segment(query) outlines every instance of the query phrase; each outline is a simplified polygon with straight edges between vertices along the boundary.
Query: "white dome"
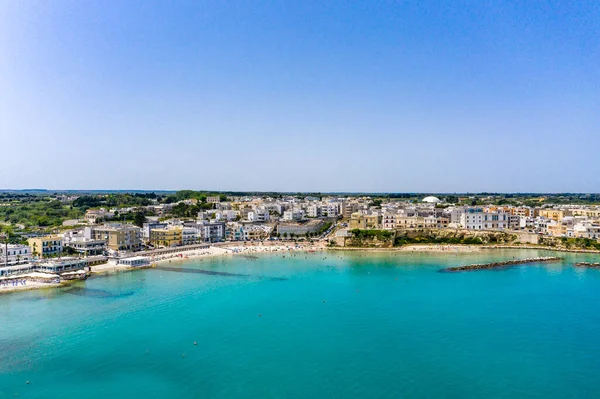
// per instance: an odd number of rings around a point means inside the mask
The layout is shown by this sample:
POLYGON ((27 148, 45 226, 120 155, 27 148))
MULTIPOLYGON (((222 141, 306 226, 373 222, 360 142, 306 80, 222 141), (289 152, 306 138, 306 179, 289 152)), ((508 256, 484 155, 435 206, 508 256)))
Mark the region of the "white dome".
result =
POLYGON ((428 196, 423 199, 422 202, 433 203, 438 203, 442 201, 438 198, 433 196, 428 196))

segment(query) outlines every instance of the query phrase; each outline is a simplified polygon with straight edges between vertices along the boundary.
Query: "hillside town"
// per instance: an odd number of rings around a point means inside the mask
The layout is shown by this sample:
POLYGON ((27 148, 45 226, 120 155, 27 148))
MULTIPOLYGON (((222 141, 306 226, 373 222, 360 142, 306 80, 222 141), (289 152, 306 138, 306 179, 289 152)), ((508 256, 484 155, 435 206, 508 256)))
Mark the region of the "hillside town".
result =
MULTIPOLYGON (((52 227, 50 232, 28 231, 20 233, 20 243, 7 241, 0 247, 0 277, 38 271, 65 272, 108 262, 126 265, 147 265, 155 255, 173 254, 237 242, 318 242, 328 245, 336 245, 343 238, 358 230, 400 231, 425 229, 517 232, 529 238, 520 241, 538 244, 537 237, 561 237, 591 240, 596 243, 600 241, 600 207, 596 205, 543 204, 539 206, 519 205, 477 204, 473 198, 427 196, 420 198, 380 198, 368 196, 252 195, 235 196, 205 195, 198 198, 188 198, 168 203, 151 198, 146 205, 123 207, 89 207, 81 218, 63 220, 60 226, 52 227), (133 220, 121 219, 121 215, 133 215, 133 220), (195 211, 199 211, 190 217, 185 215, 195 211)), ((74 202, 78 196, 58 196, 54 201, 74 202)))

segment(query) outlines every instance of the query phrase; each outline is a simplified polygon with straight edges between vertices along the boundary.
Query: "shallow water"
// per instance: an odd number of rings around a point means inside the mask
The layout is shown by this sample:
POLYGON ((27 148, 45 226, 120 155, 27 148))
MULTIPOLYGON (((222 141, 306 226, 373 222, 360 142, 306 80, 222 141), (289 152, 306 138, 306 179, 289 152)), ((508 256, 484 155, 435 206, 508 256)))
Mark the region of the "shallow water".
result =
POLYGON ((547 251, 497 251, 468 254, 426 254, 341 252, 264 255, 254 259, 239 257, 169 263, 167 268, 181 268, 184 272, 150 269, 96 278, 68 287, 0 296, 0 398, 116 398, 397 398, 401 397, 464 398, 600 398, 600 271, 572 268, 574 260, 592 260, 600 256, 565 254, 564 262, 518 266, 505 269, 455 273, 436 273, 440 268, 487 261, 548 255, 547 251))

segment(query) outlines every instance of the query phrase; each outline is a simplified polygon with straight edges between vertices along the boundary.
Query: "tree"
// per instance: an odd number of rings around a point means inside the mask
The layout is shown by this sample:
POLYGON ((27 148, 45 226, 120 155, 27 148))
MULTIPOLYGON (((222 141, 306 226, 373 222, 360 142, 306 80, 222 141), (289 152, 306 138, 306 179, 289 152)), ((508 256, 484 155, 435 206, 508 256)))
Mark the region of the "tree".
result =
POLYGON ((142 212, 136 212, 136 215, 135 213, 133 224, 139 227, 142 227, 146 220, 145 214, 142 212))

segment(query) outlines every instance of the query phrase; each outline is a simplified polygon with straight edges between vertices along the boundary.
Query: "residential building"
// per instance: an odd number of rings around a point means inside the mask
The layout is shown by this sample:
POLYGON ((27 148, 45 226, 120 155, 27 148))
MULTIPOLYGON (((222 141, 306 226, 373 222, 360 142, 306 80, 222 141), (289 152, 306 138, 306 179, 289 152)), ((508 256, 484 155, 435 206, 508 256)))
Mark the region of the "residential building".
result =
POLYGON ((70 240, 64 244, 65 247, 69 247, 75 250, 76 252, 85 256, 91 256, 100 255, 104 254, 107 248, 106 240, 96 239, 90 239, 83 237, 78 237, 70 240))
POLYGON ((539 212, 539 216, 549 219, 557 221, 561 221, 566 215, 565 216, 565 211, 561 209, 540 209, 539 212))
POLYGON ((316 218, 321 216, 322 215, 322 211, 321 207, 317 204, 310 204, 306 209, 306 213, 308 217, 312 218, 316 218))
POLYGON ((127 224, 111 224, 102 226, 94 227, 92 231, 93 239, 106 241, 108 250, 119 251, 133 251, 140 250, 142 244, 141 239, 142 229, 136 226, 127 224))
POLYGON ((203 233, 202 238, 203 236, 204 241, 212 242, 216 242, 221 241, 225 238, 225 222, 211 222, 209 223, 204 223, 203 228, 203 233))
POLYGON ((600 225, 593 223, 589 221, 584 221, 577 223, 573 226, 574 236, 576 237, 593 239, 600 240, 600 225))
POLYGON ((262 222, 260 223, 268 222, 270 219, 269 211, 265 208, 258 208, 249 212, 248 213, 248 220, 252 222, 262 222))
POLYGON ((505 229, 509 228, 509 213, 503 212, 486 212, 481 208, 467 208, 462 212, 460 221, 461 227, 468 229, 482 230, 505 229))
POLYGON ((86 211, 84 218, 85 220, 91 224, 95 224, 100 221, 112 219, 114 217, 114 213, 110 212, 103 208, 99 209, 92 210, 92 209, 86 211))
POLYGON ((21 264, 29 262, 31 259, 31 254, 30 247, 26 245, 16 244, 0 244, 0 266, 21 264))
POLYGON ((57 255, 63 252, 63 246, 62 237, 56 235, 54 236, 46 236, 30 238, 28 240, 28 245, 31 250, 31 254, 34 256, 39 256, 43 257, 57 255))
POLYGON ((154 229, 162 229, 167 228, 168 224, 167 223, 157 222, 147 222, 149 223, 144 223, 142 229, 142 236, 144 240, 149 241, 151 232, 154 229))
POLYGON ((379 219, 378 215, 366 215, 356 212, 351 215, 349 223, 349 229, 375 229, 379 228, 379 219))
POLYGON ((321 219, 311 219, 302 223, 282 223, 278 224, 277 228, 277 232, 282 235, 286 235, 303 236, 307 233, 316 233, 323 227, 325 222, 321 219))
POLYGON ((304 219, 304 215, 305 215, 304 211, 300 209, 291 209, 293 210, 288 210, 284 211, 282 219, 284 221, 289 221, 287 222, 294 221, 298 221, 304 219))
POLYGON ((208 203, 210 203, 215 204, 220 202, 221 200, 220 196, 218 195, 214 195, 216 196, 207 196, 206 201, 208 203))
POLYGON ((169 227, 165 228, 160 228, 152 229, 150 233, 150 239, 149 241, 152 246, 156 248, 159 247, 170 247, 175 246, 182 245, 183 241, 183 227, 169 227))

